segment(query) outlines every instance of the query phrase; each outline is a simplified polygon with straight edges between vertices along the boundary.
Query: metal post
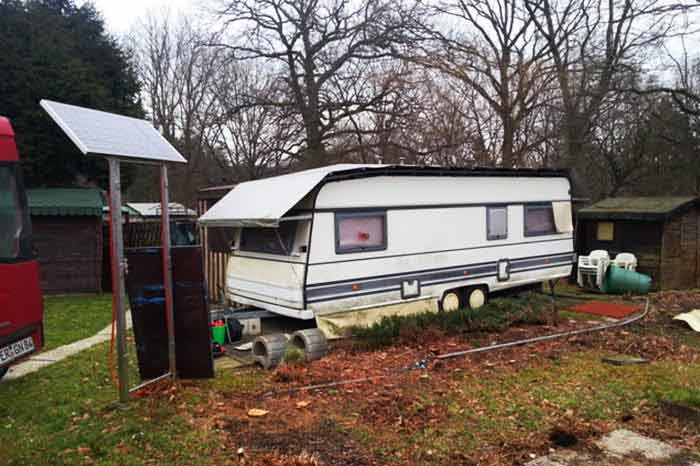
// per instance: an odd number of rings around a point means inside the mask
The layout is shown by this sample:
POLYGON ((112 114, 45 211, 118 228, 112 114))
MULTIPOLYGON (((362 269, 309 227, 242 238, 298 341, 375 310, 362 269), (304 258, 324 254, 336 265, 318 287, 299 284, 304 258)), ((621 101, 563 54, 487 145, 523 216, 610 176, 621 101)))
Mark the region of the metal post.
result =
POLYGON ((168 337, 168 346, 169 366, 172 377, 176 377, 176 362, 173 305, 173 292, 170 229, 169 202, 169 190, 167 165, 161 163, 161 229, 163 272, 163 282, 164 286, 166 318, 168 337))
POLYGON ((128 402, 128 372, 126 322, 126 317, 124 304, 125 300, 124 282, 125 270, 122 223, 121 198, 120 162, 116 159, 108 158, 110 182, 110 216, 112 268, 114 301, 116 318, 117 340, 118 368, 119 394, 120 402, 124 403, 128 402))

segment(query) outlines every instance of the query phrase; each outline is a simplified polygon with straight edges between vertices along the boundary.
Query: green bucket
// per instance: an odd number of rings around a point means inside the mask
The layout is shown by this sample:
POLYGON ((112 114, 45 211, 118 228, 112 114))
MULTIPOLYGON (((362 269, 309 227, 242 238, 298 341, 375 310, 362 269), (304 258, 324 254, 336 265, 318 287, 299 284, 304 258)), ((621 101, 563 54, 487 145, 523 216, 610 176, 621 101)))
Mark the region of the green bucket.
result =
POLYGON ((607 294, 622 294, 626 293, 639 294, 645 294, 649 292, 652 278, 647 275, 625 269, 612 265, 607 270, 601 291, 607 294))
POLYGON ((226 328, 225 324, 224 326, 218 326, 212 327, 212 337, 213 341, 223 345, 225 342, 226 328))

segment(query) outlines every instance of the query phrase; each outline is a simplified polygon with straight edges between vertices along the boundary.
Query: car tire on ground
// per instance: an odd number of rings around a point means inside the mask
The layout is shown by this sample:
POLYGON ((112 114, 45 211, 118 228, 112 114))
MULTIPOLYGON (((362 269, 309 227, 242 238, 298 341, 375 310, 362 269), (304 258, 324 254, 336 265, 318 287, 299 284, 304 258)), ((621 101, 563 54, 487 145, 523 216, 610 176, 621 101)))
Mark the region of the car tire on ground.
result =
POLYGON ((9 368, 7 367, 3 367, 1 368, 0 369, 0 379, 1 381, 4 376, 8 372, 9 368))

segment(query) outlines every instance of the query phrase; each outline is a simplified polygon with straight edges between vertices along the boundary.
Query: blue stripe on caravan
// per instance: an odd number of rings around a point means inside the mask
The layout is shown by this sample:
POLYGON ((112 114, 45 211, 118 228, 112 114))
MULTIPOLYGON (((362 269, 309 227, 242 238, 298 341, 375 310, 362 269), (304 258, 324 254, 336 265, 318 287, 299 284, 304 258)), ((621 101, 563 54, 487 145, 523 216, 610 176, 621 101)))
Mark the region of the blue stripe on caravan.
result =
MULTIPOLYGON (((334 285, 339 285, 349 283, 353 284, 368 281, 372 281, 387 278, 408 278, 412 276, 441 271, 462 270, 466 268, 472 268, 480 266, 495 266, 498 261, 490 261, 486 262, 478 263, 420 270, 411 272, 402 272, 362 277, 317 283, 307 285, 308 290, 320 288, 325 288, 334 285)), ((543 260, 557 260, 560 258, 565 261, 573 261, 573 252, 562 253, 534 256, 529 256, 524 258, 510 259, 511 267, 522 267, 526 266, 523 261, 543 260)))
MULTIPOLYGON (((313 285, 306 288, 307 298, 310 303, 395 291, 399 291, 403 280, 417 280, 424 285, 431 285, 496 276, 498 261, 465 266, 380 276, 375 278, 372 277, 313 285)), ((573 264, 573 253, 562 253, 546 256, 538 256, 511 260, 511 273, 557 267, 573 264)))

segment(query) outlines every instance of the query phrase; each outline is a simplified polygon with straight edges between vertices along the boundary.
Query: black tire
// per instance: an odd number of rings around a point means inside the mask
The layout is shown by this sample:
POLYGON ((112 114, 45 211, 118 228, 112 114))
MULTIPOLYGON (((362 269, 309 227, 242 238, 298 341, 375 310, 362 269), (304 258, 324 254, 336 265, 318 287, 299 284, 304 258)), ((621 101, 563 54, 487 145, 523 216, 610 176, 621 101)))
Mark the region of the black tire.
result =
POLYGON ((9 369, 8 367, 4 367, 0 368, 0 381, 5 376, 9 369))

